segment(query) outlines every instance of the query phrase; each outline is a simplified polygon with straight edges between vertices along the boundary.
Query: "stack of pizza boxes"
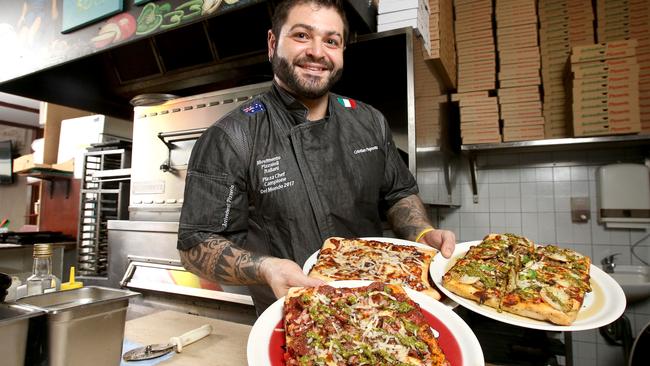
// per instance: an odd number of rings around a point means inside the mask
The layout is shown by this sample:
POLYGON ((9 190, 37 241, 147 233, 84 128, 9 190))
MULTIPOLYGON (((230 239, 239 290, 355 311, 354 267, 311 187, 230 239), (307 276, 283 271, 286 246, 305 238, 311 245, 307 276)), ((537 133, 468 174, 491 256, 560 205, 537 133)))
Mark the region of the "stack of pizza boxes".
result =
POLYGON ((637 59, 639 66, 639 103, 641 127, 641 133, 650 134, 650 0, 596 0, 598 42, 609 42, 624 39, 633 39, 637 41, 637 59))
POLYGON ((538 24, 536 0, 496 0, 496 26, 499 66, 498 79, 499 83, 498 96, 501 120, 503 121, 503 142, 544 139, 544 121, 542 115, 542 105, 540 91, 541 77, 540 73, 541 65, 538 41, 538 24))
POLYGON ((431 41, 429 31, 429 9, 428 0, 383 0, 379 2, 377 21, 377 31, 379 32, 408 27, 413 27, 422 39, 423 46, 429 55, 431 52, 431 41))
POLYGON ((428 0, 429 10, 429 33, 431 44, 426 59, 431 61, 450 88, 456 88, 457 83, 456 76, 457 72, 453 22, 453 7, 452 0, 428 0))
POLYGON ((570 106, 567 102, 570 96, 566 95, 565 79, 568 59, 572 47, 576 46, 593 44, 595 40, 594 33, 594 16, 591 1, 579 0, 539 0, 538 7, 538 12, 540 23, 540 42, 542 65, 543 93, 543 112, 545 123, 545 138, 560 138, 570 136, 570 106))
POLYGON ((571 69, 571 75, 570 80, 573 117, 573 136, 585 136, 638 133, 641 129, 639 107, 639 67, 636 56, 636 40, 631 39, 590 45, 574 47, 570 55, 571 69))
POLYGON ((440 129, 441 113, 441 106, 448 102, 448 96, 445 85, 442 84, 440 79, 436 77, 437 72, 430 63, 425 61, 426 53, 421 43, 414 40, 413 51, 413 71, 414 79, 415 111, 416 145, 423 148, 440 146, 440 139, 441 133, 440 129))
POLYGON ((452 101, 459 103, 460 107, 461 135, 463 144, 494 143, 502 142, 499 127, 499 116, 497 98, 490 96, 489 91, 496 89, 496 52, 493 31, 493 13, 492 0, 455 0, 455 36, 458 65, 458 81, 457 94, 452 95, 452 101))

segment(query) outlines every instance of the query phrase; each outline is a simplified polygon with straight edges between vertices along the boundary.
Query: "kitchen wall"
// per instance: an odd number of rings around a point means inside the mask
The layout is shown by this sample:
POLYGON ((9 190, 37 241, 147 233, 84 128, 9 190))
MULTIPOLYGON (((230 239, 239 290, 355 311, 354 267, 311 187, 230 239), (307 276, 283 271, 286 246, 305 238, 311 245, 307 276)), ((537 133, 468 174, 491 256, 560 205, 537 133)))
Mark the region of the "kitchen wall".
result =
MULTIPOLYGON (((570 150, 564 145, 564 151, 542 152, 530 152, 514 149, 502 152, 479 152, 477 156, 478 178, 478 203, 473 202, 469 169, 467 159, 463 157, 459 175, 459 187, 462 198, 461 208, 435 208, 433 214, 437 216, 439 227, 455 231, 458 242, 477 240, 491 232, 508 232, 525 235, 536 242, 546 244, 555 243, 561 246, 572 248, 591 257, 594 264, 599 265, 602 258, 612 253, 622 253, 617 258, 617 264, 642 264, 630 251, 631 245, 640 242, 635 249, 636 254, 646 262, 650 262, 650 238, 645 237, 650 231, 650 224, 645 230, 607 229, 597 222, 595 170, 601 165, 619 162, 644 162, 644 156, 648 156, 647 146, 622 148, 610 143, 588 150, 570 150), (571 223, 570 197, 590 197, 591 219, 586 223, 571 223)), ((608 345, 597 330, 573 332, 574 365, 605 366, 624 365, 622 348, 608 345)), ((625 314, 630 320, 634 337, 650 320, 650 299, 639 304, 628 305, 625 314)))
MULTIPOLYGON (((14 175, 14 182, 10 185, 0 185, 0 221, 7 217, 10 221, 9 230, 14 231, 19 229, 27 223, 25 215, 28 213, 32 187, 25 182, 27 178, 20 176, 14 175)), ((19 155, 27 154, 31 152, 31 142, 36 134, 32 128, 23 128, 4 125, 0 125, 0 141, 5 140, 12 140, 14 154, 19 155)))

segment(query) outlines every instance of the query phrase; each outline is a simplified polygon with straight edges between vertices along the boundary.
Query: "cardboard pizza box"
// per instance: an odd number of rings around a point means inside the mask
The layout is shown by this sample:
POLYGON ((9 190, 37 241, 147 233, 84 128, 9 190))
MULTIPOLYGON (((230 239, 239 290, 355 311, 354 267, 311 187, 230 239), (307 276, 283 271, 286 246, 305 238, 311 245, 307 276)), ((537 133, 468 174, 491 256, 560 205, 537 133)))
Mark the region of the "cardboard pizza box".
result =
POLYGON ((630 108, 632 109, 639 108, 639 97, 637 89, 632 89, 625 92, 604 94, 602 93, 586 93, 574 98, 572 102, 572 106, 574 111, 578 112, 592 109, 605 108, 630 108))
POLYGON ((488 52, 480 53, 458 56, 458 62, 461 63, 468 63, 477 61, 490 60, 495 60, 496 58, 496 52, 490 51, 488 52))
POLYGON ((518 62, 508 63, 501 65, 501 71, 523 69, 523 70, 534 69, 541 69, 541 57, 537 56, 539 57, 533 58, 529 61, 522 61, 518 62))
POLYGON ((490 35, 489 37, 479 38, 474 38, 458 42, 456 42, 456 46, 458 50, 466 48, 471 48, 488 44, 494 45, 495 43, 494 38, 490 35))
POLYGON ((535 94, 524 94, 520 95, 503 97, 499 97, 499 105, 504 106, 511 104, 515 104, 527 102, 541 102, 541 97, 539 93, 535 94))
POLYGON ((479 0, 470 3, 464 4, 456 4, 454 9, 457 17, 464 15, 471 14, 479 12, 492 12, 492 0, 479 0))
POLYGON ((492 53, 496 52, 495 44, 491 43, 486 44, 474 47, 468 47, 458 48, 457 51, 457 55, 460 56, 464 56, 468 55, 488 53, 492 53))
POLYGON ((485 134, 491 134, 499 132, 498 119, 494 127, 475 127, 471 124, 461 124, 461 136, 468 137, 472 137, 476 135, 485 134))
POLYGON ((500 103, 501 111, 511 112, 518 111, 528 111, 539 110, 541 114, 542 104, 541 100, 534 100, 530 101, 524 101, 516 103, 500 103))
POLYGON ((459 93, 471 92, 476 91, 491 90, 495 89, 495 82, 489 83, 488 82, 480 84, 464 85, 459 82, 459 85, 457 89, 459 93))
POLYGON ((501 135, 497 133, 493 134, 486 135, 488 134, 478 135, 474 136, 462 137, 462 144, 493 144, 501 142, 501 135))
POLYGON ((545 121, 544 117, 540 116, 538 117, 513 119, 511 119, 504 121, 504 126, 507 125, 512 127, 519 126, 529 126, 544 125, 545 121))
POLYGON ((539 95, 540 91, 539 87, 535 86, 522 86, 524 87, 508 88, 501 88, 497 90, 498 97, 514 97, 518 95, 535 94, 539 95))
POLYGON ((493 107, 490 105, 475 105, 473 106, 461 107, 460 111, 461 119, 466 121, 471 120, 476 120, 496 118, 498 119, 499 113, 498 105, 494 105, 494 108, 491 110, 486 107, 493 107))
MULTIPOLYGON (((469 112, 461 111, 461 123, 477 122, 484 121, 499 120, 499 114, 497 111, 491 112, 469 112)), ((466 107, 469 108, 471 107, 466 107)))
POLYGON ((498 118, 490 119, 468 122, 461 122, 461 128, 466 131, 479 130, 493 130, 499 128, 499 121, 498 118))
POLYGON ((636 48, 637 44, 636 40, 623 40, 621 41, 617 41, 605 43, 601 43, 589 46, 577 46, 572 49, 571 58, 571 63, 586 62, 613 58, 617 58, 634 56, 636 53, 636 48))
POLYGON ((451 100, 455 102, 459 101, 462 99, 478 99, 489 98, 489 95, 487 91, 476 91, 478 92, 466 93, 455 93, 451 94, 451 100))
POLYGON ((514 79, 529 78, 539 77, 541 71, 537 68, 533 68, 529 69, 521 69, 513 70, 506 72, 498 72, 498 81, 502 81, 514 79))
POLYGON ((473 32, 461 33, 455 33, 455 37, 456 43, 461 43, 465 41, 477 38, 484 38, 493 37, 493 31, 491 26, 488 28, 484 29, 473 32))
POLYGON ((572 77, 575 79, 597 77, 607 77, 610 75, 614 75, 624 73, 635 72, 640 73, 641 70, 639 65, 634 57, 627 58, 623 58, 597 61, 576 64, 572 64, 571 69, 572 77))
POLYGON ((544 21, 550 18, 561 16, 591 15, 593 16, 593 9, 591 4, 581 4, 577 6, 568 7, 570 6, 562 7, 553 7, 549 8, 540 6, 538 10, 540 20, 544 21))
POLYGON ((541 53, 525 53, 527 52, 518 53, 515 51, 523 49, 517 49, 515 50, 500 51, 499 56, 500 64, 504 66, 506 65, 524 63, 537 62, 538 60, 541 64, 541 53))
POLYGON ((496 59, 489 59, 487 60, 482 60, 473 62, 469 62, 463 63, 458 65, 459 72, 468 70, 483 69, 483 70, 487 69, 496 70, 496 59))
POLYGON ((541 83, 541 78, 542 77, 538 76, 537 77, 514 79, 512 79, 504 80, 500 82, 500 87, 503 88, 517 87, 519 86, 540 85, 541 83))
POLYGON ((499 104, 497 102, 490 99, 462 99, 458 102, 460 107, 460 108, 467 107, 476 106, 491 105, 495 105, 499 104))
POLYGON ((492 14, 488 12, 483 13, 479 13, 468 15, 457 16, 454 21, 455 27, 462 27, 470 24, 476 22, 488 23, 492 24, 492 14))
POLYGON ((497 37, 502 36, 514 34, 537 34, 538 28, 536 22, 531 24, 526 24, 509 27, 497 27, 497 37))

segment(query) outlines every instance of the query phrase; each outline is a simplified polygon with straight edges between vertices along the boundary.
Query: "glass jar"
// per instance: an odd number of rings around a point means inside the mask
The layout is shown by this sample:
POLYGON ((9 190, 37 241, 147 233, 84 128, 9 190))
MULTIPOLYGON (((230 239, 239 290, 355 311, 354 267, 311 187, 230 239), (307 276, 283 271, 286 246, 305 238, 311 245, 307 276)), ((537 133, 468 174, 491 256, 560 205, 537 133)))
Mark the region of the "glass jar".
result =
POLYGON ((27 296, 42 294, 56 291, 60 289, 60 280, 52 274, 52 246, 49 244, 34 244, 33 261, 33 266, 32 275, 26 279, 27 289, 27 296))

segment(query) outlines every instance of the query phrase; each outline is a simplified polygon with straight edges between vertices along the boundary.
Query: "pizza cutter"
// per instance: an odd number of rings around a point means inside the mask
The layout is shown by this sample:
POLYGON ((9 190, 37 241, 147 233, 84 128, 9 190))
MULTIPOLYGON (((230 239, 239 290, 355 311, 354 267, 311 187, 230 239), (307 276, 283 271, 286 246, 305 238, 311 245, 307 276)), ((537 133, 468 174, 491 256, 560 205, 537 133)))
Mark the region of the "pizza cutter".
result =
POLYGON ((189 331, 178 337, 171 337, 168 344, 153 344, 133 349, 124 353, 123 358, 126 361, 135 361, 153 359, 164 355, 174 351, 178 353, 182 352, 183 347, 195 342, 209 335, 212 331, 212 325, 207 324, 193 330, 189 331))

